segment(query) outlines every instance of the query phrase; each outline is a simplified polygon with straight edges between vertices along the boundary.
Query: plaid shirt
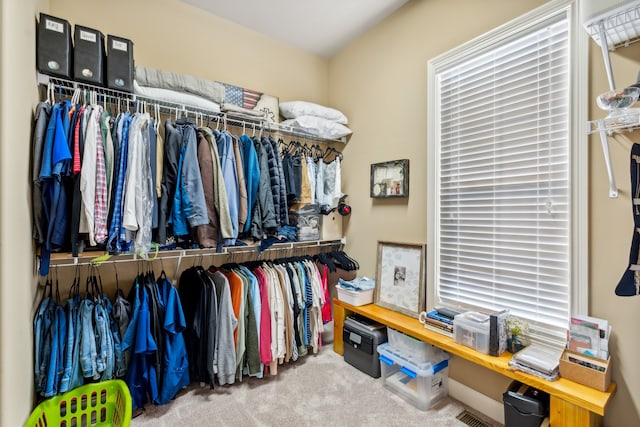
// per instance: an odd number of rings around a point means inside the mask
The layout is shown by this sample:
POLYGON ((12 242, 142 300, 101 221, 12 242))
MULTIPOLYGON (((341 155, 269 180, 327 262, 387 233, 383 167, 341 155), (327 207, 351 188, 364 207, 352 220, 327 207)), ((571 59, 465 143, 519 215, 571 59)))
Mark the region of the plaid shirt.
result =
POLYGON ((107 245, 108 250, 112 252, 121 252, 123 248, 123 242, 120 238, 120 231, 122 223, 122 204, 127 165, 128 141, 129 126, 131 122, 131 115, 127 111, 121 120, 123 126, 121 135, 117 134, 121 139, 119 146, 119 163, 117 166, 117 175, 115 199, 112 202, 114 205, 113 215, 109 232, 109 237, 107 245))
POLYGON ((107 237, 107 217, 108 213, 107 196, 106 165, 105 166, 104 144, 103 144, 101 128, 99 123, 102 115, 101 108, 99 108, 99 112, 96 116, 97 125, 96 130, 97 143, 96 156, 95 210, 94 215, 94 236, 97 243, 104 243, 107 237))

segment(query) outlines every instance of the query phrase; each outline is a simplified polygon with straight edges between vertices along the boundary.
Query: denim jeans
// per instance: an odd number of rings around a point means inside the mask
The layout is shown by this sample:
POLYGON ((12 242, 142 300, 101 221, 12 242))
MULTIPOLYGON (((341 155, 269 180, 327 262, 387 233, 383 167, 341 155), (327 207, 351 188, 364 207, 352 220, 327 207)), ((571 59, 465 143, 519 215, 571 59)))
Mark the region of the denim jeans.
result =
MULTIPOLYGON (((112 373, 110 378, 116 377, 119 378, 123 376, 126 371, 126 365, 123 356, 118 323, 115 319, 113 312, 113 307, 109 299, 105 297, 105 308, 108 318, 108 330, 110 334, 110 343, 112 348, 111 357, 111 362, 108 361, 108 366, 110 362, 112 373)), ((105 379, 103 375, 103 380, 105 379)))
POLYGON ((80 362, 81 340, 82 335, 81 308, 83 301, 79 296, 74 297, 75 301, 74 335, 74 339, 72 353, 71 371, 68 390, 72 390, 84 384, 84 379, 81 370, 80 362))
POLYGON ((94 303, 88 299, 84 299, 81 304, 80 313, 81 340, 80 347, 80 364, 84 378, 91 378, 98 379, 96 361, 97 357, 96 340, 93 325, 93 313, 94 303))
POLYGON ((50 337, 50 331, 53 313, 50 310, 50 306, 53 302, 51 298, 45 296, 41 302, 34 317, 34 342, 35 358, 34 362, 35 374, 35 391, 39 393, 43 393, 46 387, 47 367, 50 357, 51 346, 50 337))
POLYGON ((106 368, 107 350, 107 338, 105 313, 100 301, 97 301, 94 305, 93 312, 94 328, 94 332, 96 339, 96 374, 102 374, 106 368))
POLYGON ((44 397, 54 397, 58 392, 58 385, 64 369, 63 364, 64 345, 66 334, 66 316, 62 307, 57 302, 53 302, 54 306, 54 319, 51 325, 51 350, 48 368, 47 369, 47 379, 44 393, 44 397))
POLYGON ((67 319, 67 332, 65 349, 64 368, 63 374, 60 383, 59 392, 63 393, 70 390, 71 377, 73 366, 75 344, 77 323, 77 315, 80 301, 78 297, 72 297, 67 300, 65 308, 67 319))

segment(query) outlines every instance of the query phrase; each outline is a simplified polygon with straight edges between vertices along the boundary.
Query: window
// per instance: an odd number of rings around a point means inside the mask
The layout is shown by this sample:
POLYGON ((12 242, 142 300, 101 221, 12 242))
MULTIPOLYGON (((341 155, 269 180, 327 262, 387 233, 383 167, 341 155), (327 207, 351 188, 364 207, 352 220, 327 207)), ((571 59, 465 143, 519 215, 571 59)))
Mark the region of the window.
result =
POLYGON ((527 320, 536 338, 562 342, 569 316, 578 303, 571 285, 583 273, 577 249, 582 244, 579 230, 586 222, 576 209, 586 205, 579 193, 584 187, 573 184, 581 172, 575 165, 583 150, 573 147, 582 140, 574 124, 577 120, 572 96, 576 93, 572 70, 574 66, 570 1, 551 3, 486 35, 431 61, 429 65, 429 122, 429 224, 430 258, 428 270, 433 306, 444 305, 484 311, 509 308, 512 314, 527 320))

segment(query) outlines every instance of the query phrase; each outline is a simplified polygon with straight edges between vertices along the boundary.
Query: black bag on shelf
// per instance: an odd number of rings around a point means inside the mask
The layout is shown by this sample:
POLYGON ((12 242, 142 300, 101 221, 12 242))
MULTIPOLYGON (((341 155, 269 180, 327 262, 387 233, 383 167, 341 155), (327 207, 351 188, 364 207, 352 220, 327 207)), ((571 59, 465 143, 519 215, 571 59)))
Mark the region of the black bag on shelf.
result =
POLYGON ((104 86, 105 80, 105 73, 106 59, 104 43, 104 36, 100 31, 79 25, 75 25, 74 30, 74 71, 73 75, 75 80, 104 86))
POLYGON ((133 92, 134 67, 133 44, 131 40, 126 39, 108 34, 107 41, 107 86, 112 89, 128 92, 133 92))
POLYGON ((73 48, 69 21, 42 13, 40 13, 37 35, 37 68, 41 73, 72 79, 73 48))

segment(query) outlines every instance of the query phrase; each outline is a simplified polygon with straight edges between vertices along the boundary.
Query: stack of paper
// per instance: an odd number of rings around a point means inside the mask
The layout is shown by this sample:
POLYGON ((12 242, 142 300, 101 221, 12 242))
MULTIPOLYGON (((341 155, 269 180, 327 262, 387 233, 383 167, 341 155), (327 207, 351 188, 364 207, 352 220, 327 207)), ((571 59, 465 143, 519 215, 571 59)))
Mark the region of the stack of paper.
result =
POLYGON ((558 371, 559 363, 563 350, 549 347, 539 344, 533 343, 517 353, 513 356, 509 363, 510 366, 523 371, 543 378, 552 381, 558 378, 558 371))
POLYGON ((612 328, 606 320, 584 315, 577 315, 571 317, 567 343, 567 348, 580 353, 606 360, 608 359, 608 343, 612 328))

